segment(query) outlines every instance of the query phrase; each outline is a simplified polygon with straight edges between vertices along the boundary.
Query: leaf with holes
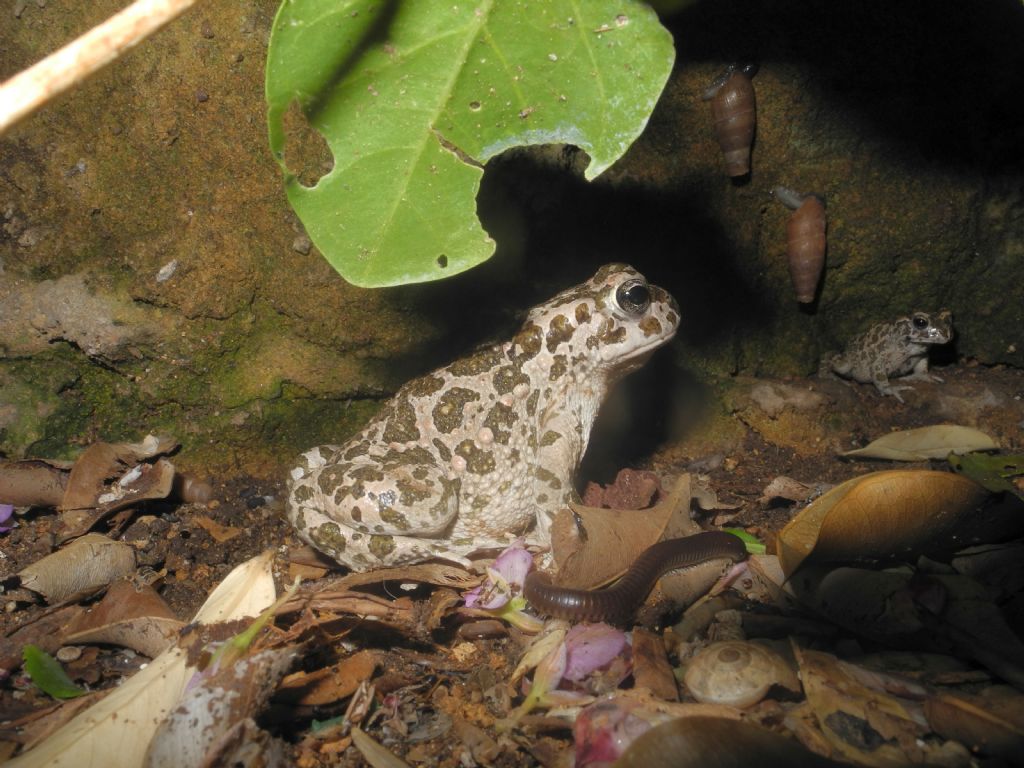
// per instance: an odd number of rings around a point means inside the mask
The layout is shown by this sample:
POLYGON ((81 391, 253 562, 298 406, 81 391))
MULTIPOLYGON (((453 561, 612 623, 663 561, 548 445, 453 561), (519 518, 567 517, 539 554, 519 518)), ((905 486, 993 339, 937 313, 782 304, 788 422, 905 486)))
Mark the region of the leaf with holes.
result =
POLYGON ((284 172, 288 197, 314 243, 344 278, 359 286, 384 286, 439 279, 463 271, 489 258, 496 247, 477 220, 475 200, 484 162, 512 146, 569 142, 584 149, 592 159, 585 175, 592 180, 622 155, 643 129, 670 72, 674 56, 671 38, 650 8, 634 0, 552 0, 542 3, 497 2, 453 3, 436 0, 284 0, 271 32, 266 75, 269 143, 284 172), (334 160, 332 169, 307 187, 301 174, 302 119, 326 140, 334 160))

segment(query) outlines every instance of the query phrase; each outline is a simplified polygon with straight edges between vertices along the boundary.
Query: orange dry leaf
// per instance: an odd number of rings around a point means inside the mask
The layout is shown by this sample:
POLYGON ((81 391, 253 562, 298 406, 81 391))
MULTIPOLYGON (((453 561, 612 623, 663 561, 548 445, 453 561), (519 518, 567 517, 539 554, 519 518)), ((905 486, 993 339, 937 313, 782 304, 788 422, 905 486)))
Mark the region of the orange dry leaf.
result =
POLYGON ((377 655, 369 651, 360 651, 335 665, 312 672, 297 672, 286 676, 279 687, 278 695, 291 703, 310 706, 325 705, 351 696, 362 682, 369 679, 380 662, 377 655))
POLYGON ((222 525, 205 515, 198 515, 193 518, 195 523, 208 532, 213 539, 219 543, 227 542, 242 533, 242 529, 235 527, 222 525))

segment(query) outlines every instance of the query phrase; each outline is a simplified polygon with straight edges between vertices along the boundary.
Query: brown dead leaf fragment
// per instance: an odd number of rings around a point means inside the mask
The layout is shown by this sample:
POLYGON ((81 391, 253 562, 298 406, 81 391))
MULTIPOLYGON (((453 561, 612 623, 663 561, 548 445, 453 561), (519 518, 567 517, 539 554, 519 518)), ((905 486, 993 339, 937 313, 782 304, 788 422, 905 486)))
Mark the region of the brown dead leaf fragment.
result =
POLYGON ((114 541, 99 534, 88 534, 60 550, 26 567, 19 574, 23 586, 41 594, 50 604, 76 599, 90 595, 104 588, 112 582, 129 577, 135 571, 135 551, 130 545, 114 541))
POLYGON ((198 515, 192 518, 195 523, 209 533, 214 540, 219 543, 224 543, 234 538, 242 533, 242 529, 231 526, 225 526, 204 515, 198 515))
POLYGON ((684 475, 666 499, 651 509, 643 510, 610 510, 570 504, 571 510, 563 510, 556 514, 551 530, 552 552, 559 572, 558 585, 586 589, 601 586, 621 576, 641 552, 662 538, 674 517, 681 516, 689 520, 690 485, 688 475, 684 475))
POLYGON ((329 704, 351 696, 358 688, 360 684, 370 678, 380 662, 379 656, 369 651, 360 651, 334 665, 309 673, 301 671, 286 676, 279 687, 277 697, 292 704, 308 706, 316 706, 329 704))
POLYGON ((169 607, 154 589, 148 586, 138 589, 129 581, 124 580, 113 583, 104 598, 89 612, 68 626, 64 642, 69 643, 106 643, 130 648, 153 659, 172 644, 185 624, 177 619, 169 607))
POLYGON ((664 642, 660 635, 638 628, 633 631, 633 674, 636 688, 647 688, 655 697, 668 701, 679 701, 678 687, 665 648, 664 642))

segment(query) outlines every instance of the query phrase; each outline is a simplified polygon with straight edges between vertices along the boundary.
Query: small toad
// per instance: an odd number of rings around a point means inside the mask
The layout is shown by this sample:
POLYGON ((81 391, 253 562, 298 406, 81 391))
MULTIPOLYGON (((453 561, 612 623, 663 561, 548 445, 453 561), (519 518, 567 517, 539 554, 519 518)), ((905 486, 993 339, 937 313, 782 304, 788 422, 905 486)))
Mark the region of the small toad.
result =
POLYGON ((404 385, 358 435, 342 445, 323 445, 306 452, 289 476, 287 513, 299 536, 346 567, 361 570, 414 563, 435 558, 464 563, 471 553, 506 546, 514 537, 527 533, 529 542, 547 549, 552 516, 574 495, 573 478, 585 451, 596 414, 610 387, 673 337, 679 324, 679 310, 673 298, 629 266, 614 263, 601 268, 591 279, 532 309, 513 340, 480 351, 404 385))
POLYGON ((942 310, 937 316, 919 311, 891 322, 877 325, 850 341, 844 353, 823 357, 820 375, 834 374, 862 383, 873 383, 882 395, 893 395, 899 402, 904 402, 899 391, 912 390, 911 386, 894 386, 889 382, 890 377, 942 382, 942 378, 928 373, 928 354, 930 347, 948 343, 953 337, 952 318, 950 310, 942 310))

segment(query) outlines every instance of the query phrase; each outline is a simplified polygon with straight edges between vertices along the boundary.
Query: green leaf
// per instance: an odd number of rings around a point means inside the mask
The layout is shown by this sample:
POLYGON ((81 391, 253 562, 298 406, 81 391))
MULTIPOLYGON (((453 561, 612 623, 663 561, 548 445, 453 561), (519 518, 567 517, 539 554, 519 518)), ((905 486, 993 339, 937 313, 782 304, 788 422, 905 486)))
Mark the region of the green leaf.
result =
POLYGON ((85 690, 75 685, 67 675, 58 661, 37 646, 30 644, 23 648, 23 660, 25 670, 37 687, 52 697, 59 699, 69 699, 85 694, 85 690))
POLYGON ((766 554, 766 545, 760 541, 757 537, 741 528, 723 528, 724 531, 730 533, 739 538, 743 541, 749 554, 766 554))
POLYGON ((1024 499, 1024 486, 1019 479, 1024 477, 1024 455, 989 455, 981 453, 970 453, 962 456, 950 455, 947 460, 956 472, 964 475, 990 491, 997 492, 1009 491, 1024 499), (1017 478, 1016 484, 1013 478, 1017 478))
POLYGON ((383 286, 438 279, 459 273, 489 258, 495 246, 477 220, 475 199, 485 161, 512 146, 569 142, 586 150, 592 160, 585 175, 592 180, 622 155, 643 129, 670 72, 674 56, 671 38, 649 6, 633 0, 555 0, 454 3, 438 0, 284 0, 271 32, 266 77, 269 143, 284 172, 288 198, 320 251, 347 280, 360 286, 383 286), (285 162, 285 114, 294 103, 327 142, 334 157, 334 167, 312 187, 304 187, 285 162))

